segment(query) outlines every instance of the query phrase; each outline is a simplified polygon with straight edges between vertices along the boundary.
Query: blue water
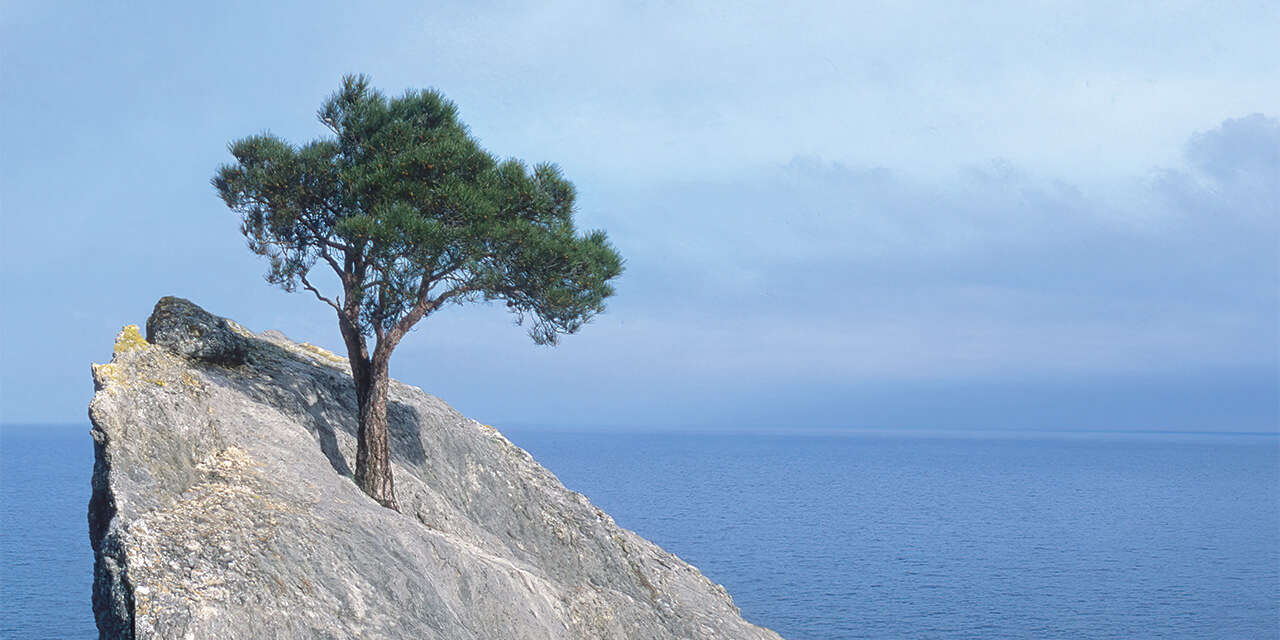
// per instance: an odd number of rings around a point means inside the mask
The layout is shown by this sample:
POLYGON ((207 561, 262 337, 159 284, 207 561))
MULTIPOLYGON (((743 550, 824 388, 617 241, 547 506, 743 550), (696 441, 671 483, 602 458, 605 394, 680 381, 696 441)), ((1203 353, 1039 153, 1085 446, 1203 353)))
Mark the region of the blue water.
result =
POLYGON ((93 558, 88 539, 87 512, 93 463, 93 447, 88 426, 26 426, 0 425, 0 638, 7 640, 66 640, 98 638, 91 607, 93 558))
POLYGON ((771 627, 789 640, 1014 638, 1097 639, 1129 638, 1280 639, 1280 444, 1274 436, 1118 435, 843 435, 839 436, 687 435, 515 432, 508 434, 571 487, 584 493, 619 522, 687 560, 727 588, 747 619, 771 627))
MULTIPOLYGON (((728 588, 747 618, 776 630, 790 640, 1016 638, 1280 639, 1280 441, 1275 436, 946 434, 879 435, 635 434, 510 430, 506 433, 572 487, 586 494, 620 523, 679 555, 728 588)), ((2 428, 0 441, 0 638, 96 638, 89 601, 92 562, 85 518, 93 453, 86 428, 2 428)))

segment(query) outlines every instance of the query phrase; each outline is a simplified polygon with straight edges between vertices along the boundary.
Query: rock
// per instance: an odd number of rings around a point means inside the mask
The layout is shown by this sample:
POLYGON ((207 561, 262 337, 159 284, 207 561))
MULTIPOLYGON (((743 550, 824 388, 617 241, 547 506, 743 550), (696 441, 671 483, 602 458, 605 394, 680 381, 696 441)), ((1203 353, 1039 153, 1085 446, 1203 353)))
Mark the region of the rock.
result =
POLYGON ((727 593, 685 562, 625 529, 557 479, 494 429, 465 418, 441 400, 393 380, 388 398, 394 472, 401 513, 380 507, 353 484, 356 402, 345 358, 274 334, 257 337, 226 327, 244 342, 242 353, 225 337, 207 340, 220 321, 187 301, 165 298, 148 324, 149 345, 132 326, 122 331, 112 363, 93 366, 96 392, 90 406, 96 457, 89 520, 95 559, 94 609, 102 638, 334 638, 654 640, 661 639, 779 640, 777 634, 744 621, 727 593), (188 326, 173 318, 199 318, 200 335, 186 339, 170 326, 188 326), (190 348, 200 342, 224 346, 190 348))
POLYGON ((162 345, 179 354, 217 364, 232 366, 244 364, 248 353, 247 339, 228 320, 211 314, 188 300, 171 296, 162 298, 157 304, 146 324, 147 341, 153 344, 162 345))

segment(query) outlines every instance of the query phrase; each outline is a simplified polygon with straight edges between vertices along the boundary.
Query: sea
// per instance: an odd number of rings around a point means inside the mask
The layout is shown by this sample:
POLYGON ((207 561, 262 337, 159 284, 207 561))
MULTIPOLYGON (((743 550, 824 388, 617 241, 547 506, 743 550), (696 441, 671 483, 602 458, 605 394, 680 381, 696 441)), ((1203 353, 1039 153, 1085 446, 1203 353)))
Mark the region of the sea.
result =
MULTIPOLYGON (((746 619, 773 629, 789 640, 906 639, 1280 639, 1280 436, 1273 434, 1003 432, 609 431, 510 428, 503 431, 573 489, 583 493, 621 524, 679 556, 728 589, 746 619)), ((96 638, 90 603, 92 564, 85 518, 93 453, 87 426, 8 426, 0 428, 0 638, 29 640, 96 638)))

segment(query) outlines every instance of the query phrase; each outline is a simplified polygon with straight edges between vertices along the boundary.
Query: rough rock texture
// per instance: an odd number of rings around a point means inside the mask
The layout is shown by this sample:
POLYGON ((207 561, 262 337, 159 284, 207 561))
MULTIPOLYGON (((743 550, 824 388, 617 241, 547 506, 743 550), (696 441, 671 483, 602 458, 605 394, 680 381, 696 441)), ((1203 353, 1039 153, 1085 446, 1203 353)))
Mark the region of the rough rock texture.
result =
POLYGON ((228 321, 211 314, 186 299, 174 297, 164 297, 158 303, 146 323, 146 339, 149 343, 163 346, 181 355, 229 366, 244 364, 247 359, 249 346, 246 338, 234 331, 228 321))
POLYGON ((211 638, 618 639, 778 639, 776 634, 743 621, 727 593, 684 562, 616 524, 493 429, 463 417, 445 403, 415 388, 392 382, 389 407, 399 513, 379 506, 353 484, 355 399, 345 359, 274 332, 258 337, 181 299, 164 299, 147 327, 152 338, 173 348, 149 344, 133 325, 121 331, 111 363, 92 368, 97 392, 90 406, 96 457, 89 517, 95 561, 94 608, 102 638, 211 638), (242 342, 243 359, 229 358, 224 328, 242 342), (176 342, 163 338, 173 317, 185 333, 176 342))

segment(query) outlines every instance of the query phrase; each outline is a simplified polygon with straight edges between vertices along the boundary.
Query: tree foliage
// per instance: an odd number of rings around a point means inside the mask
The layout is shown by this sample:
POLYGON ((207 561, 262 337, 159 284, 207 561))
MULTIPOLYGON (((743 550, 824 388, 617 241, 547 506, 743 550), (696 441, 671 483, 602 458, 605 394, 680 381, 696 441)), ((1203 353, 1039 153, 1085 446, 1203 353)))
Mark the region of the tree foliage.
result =
POLYGON ((604 300, 613 293, 610 281, 622 272, 622 261, 601 230, 578 235, 573 222, 575 189, 553 164, 540 164, 530 169, 518 160, 500 161, 482 149, 459 120, 455 106, 435 90, 411 91, 391 100, 372 88, 365 76, 349 76, 318 112, 319 119, 334 135, 298 147, 268 133, 244 138, 229 146, 236 163, 222 166, 212 182, 228 206, 242 215, 242 229, 251 250, 271 260, 267 280, 291 291, 301 286, 341 312, 358 308, 356 319, 361 334, 380 337, 450 302, 500 300, 530 323, 530 335, 540 344, 554 344, 560 334, 572 333, 604 308, 604 300), (320 291, 310 274, 316 264, 328 265, 342 282, 342 298, 320 291))
POLYGON ((456 107, 435 90, 411 91, 393 99, 370 87, 366 76, 348 76, 317 114, 331 135, 299 147, 268 133, 237 140, 229 146, 235 162, 221 166, 211 181, 227 206, 240 215, 250 250, 269 259, 268 281, 292 292, 302 287, 336 310, 360 405, 356 482, 383 505, 394 507, 386 418, 388 361, 397 344, 418 321, 449 303, 502 301, 524 323, 537 344, 555 344, 560 335, 574 333, 603 308, 624 265, 603 231, 577 232, 573 221, 575 189, 554 164, 540 164, 531 169, 518 160, 501 161, 482 149, 458 118, 456 107), (325 291, 312 272, 317 265, 334 272, 340 291, 325 291))

